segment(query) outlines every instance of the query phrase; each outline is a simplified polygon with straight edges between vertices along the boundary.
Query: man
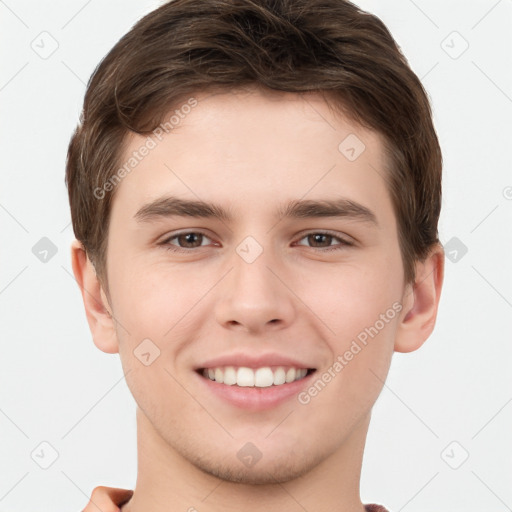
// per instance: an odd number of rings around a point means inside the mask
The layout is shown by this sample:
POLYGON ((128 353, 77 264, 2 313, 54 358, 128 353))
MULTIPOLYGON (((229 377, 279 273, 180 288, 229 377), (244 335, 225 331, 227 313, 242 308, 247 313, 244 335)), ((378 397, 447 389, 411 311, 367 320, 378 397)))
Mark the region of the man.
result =
POLYGON ((95 345, 106 353, 119 353, 128 385, 137 403, 138 469, 135 492, 99 488, 88 506, 129 512, 259 510, 364 512, 384 509, 362 504, 359 494, 361 464, 372 407, 384 384, 393 352, 418 350, 434 328, 443 278, 444 254, 437 235, 441 195, 441 155, 425 92, 381 21, 343 0, 173 0, 143 18, 116 45, 99 66, 88 84, 81 121, 70 143, 66 174, 76 241, 72 245, 72 261, 95 345))

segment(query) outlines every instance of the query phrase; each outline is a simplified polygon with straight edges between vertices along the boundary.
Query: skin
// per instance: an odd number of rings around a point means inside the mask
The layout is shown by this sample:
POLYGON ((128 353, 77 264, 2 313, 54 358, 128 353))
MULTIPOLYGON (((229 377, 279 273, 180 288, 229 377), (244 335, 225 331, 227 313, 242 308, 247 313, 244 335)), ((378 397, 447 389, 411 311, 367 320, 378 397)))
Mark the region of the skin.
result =
MULTIPOLYGON (((197 94, 198 105, 117 185, 111 212, 106 263, 108 287, 100 282, 81 245, 75 241, 72 247, 73 270, 81 290, 95 346, 107 353, 119 352, 127 383, 137 403, 138 473, 134 495, 121 510, 129 512, 180 510, 219 511, 364 511, 359 495, 361 464, 371 409, 382 389, 394 351, 407 352, 418 349, 434 329, 443 278, 444 258, 442 247, 435 246, 426 261, 416 263, 416 283, 405 283, 394 212, 384 177, 388 166, 380 136, 331 111, 321 97, 311 92, 303 95, 249 89, 215 95, 197 94), (267 411, 241 410, 209 392, 194 370, 205 360, 234 351, 256 354, 275 352, 309 362, 320 377, 349 349, 354 339, 397 302, 402 308, 306 406, 294 397, 267 411), (330 200, 342 196, 373 211, 377 224, 350 217, 280 218, 275 209, 292 200, 330 200), (145 204, 169 194, 184 199, 210 201, 233 212, 232 220, 176 216, 137 220, 136 214, 145 204), (357 160, 349 161, 337 147, 349 134, 355 134, 366 146, 357 160), (147 367, 132 353, 146 337, 160 348, 160 356, 147 367), (249 235, 264 249, 252 264, 244 260, 235 249, 249 235), (263 456, 252 468, 242 464, 236 454, 248 441, 255 445, 263 456), (174 235, 185 231, 205 234, 192 245, 174 235), (309 237, 329 229, 334 238, 309 237)), ((126 158, 147 139, 133 133, 125 153, 126 158)))
POLYGON ((111 488, 103 486, 99 486, 94 489, 91 495, 91 497, 87 505, 82 512, 98 512, 99 509, 102 512, 117 512, 120 510, 118 506, 127 501, 132 497, 134 491, 120 488, 111 488))

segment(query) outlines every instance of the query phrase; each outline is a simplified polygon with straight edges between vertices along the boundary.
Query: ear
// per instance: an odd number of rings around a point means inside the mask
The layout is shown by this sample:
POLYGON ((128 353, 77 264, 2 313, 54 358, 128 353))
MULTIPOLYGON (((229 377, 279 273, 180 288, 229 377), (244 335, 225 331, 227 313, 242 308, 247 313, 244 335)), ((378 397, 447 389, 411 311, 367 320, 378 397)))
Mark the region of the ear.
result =
POLYGON ((73 272, 80 289, 84 303, 87 320, 90 328, 95 345, 101 350, 107 353, 117 353, 119 350, 115 327, 111 309, 106 295, 96 274, 96 272, 82 244, 76 239, 71 246, 71 256, 73 272))
POLYGON ((402 300, 404 307, 397 329, 395 344, 395 352, 411 352, 419 349, 433 331, 435 325, 444 275, 444 250, 440 244, 436 244, 425 261, 416 263, 416 277, 414 283, 406 286, 402 300))

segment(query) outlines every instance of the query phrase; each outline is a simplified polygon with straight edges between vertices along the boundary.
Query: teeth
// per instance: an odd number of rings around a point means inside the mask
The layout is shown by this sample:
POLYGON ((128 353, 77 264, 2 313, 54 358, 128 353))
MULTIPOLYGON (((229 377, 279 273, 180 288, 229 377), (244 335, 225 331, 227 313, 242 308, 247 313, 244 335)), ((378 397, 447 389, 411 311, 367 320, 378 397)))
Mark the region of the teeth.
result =
POLYGON ((260 368, 256 370, 254 380, 255 387, 268 387, 273 385, 274 376, 272 370, 267 367, 263 367, 265 368, 260 368))
POLYGON ((296 376, 296 372, 295 368, 290 368, 286 373, 286 383, 289 383, 294 381, 296 376))
POLYGON ((269 367, 263 367, 255 370, 247 367, 237 367, 229 366, 227 367, 208 368, 203 370, 203 376, 217 382, 232 386, 237 385, 241 387, 258 387, 260 388, 280 385, 302 379, 307 375, 307 368, 291 368, 277 367, 274 371, 269 367))
POLYGON ((255 377, 254 372, 251 368, 239 367, 237 373, 237 385, 244 387, 254 387, 255 383, 255 377))
POLYGON ((224 378, 223 383, 229 385, 235 385, 237 382, 237 373, 234 367, 226 367, 224 371, 224 378))
POLYGON ((286 381, 286 373, 284 369, 285 368, 279 367, 274 373, 274 379, 273 384, 276 385, 280 385, 285 383, 286 381))

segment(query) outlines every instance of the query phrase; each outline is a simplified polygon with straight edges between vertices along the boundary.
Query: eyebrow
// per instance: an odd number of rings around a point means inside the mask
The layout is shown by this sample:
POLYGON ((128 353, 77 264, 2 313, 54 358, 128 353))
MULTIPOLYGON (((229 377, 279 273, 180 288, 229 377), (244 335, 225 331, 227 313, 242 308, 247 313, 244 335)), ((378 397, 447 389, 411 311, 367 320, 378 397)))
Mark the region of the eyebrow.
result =
MULTIPOLYGON (((311 218, 340 217, 372 224, 378 228, 378 222, 375 214, 367 207, 349 199, 341 197, 336 199, 328 200, 293 200, 278 208, 274 215, 280 218, 311 218)), ((235 216, 231 211, 213 203, 199 200, 190 200, 182 199, 172 196, 166 196, 155 200, 141 207, 134 216, 138 222, 150 222, 159 218, 178 216, 198 218, 215 218, 225 222, 232 222, 235 216)))

